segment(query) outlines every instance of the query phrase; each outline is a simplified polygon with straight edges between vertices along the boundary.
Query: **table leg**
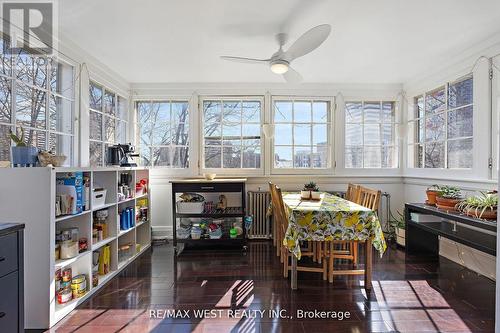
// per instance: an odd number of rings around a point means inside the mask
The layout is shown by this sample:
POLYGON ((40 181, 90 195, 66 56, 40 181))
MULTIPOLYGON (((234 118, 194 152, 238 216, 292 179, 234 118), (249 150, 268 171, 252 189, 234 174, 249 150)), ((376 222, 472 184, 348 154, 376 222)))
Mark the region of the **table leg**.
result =
POLYGON ((291 288, 292 290, 296 290, 297 288, 297 257, 292 253, 291 257, 292 257, 291 277, 291 288))
POLYGON ((365 282, 365 289, 367 290, 371 290, 372 284, 371 286, 372 278, 372 251, 373 251, 372 247, 372 243, 371 239, 367 239, 365 243, 365 282))

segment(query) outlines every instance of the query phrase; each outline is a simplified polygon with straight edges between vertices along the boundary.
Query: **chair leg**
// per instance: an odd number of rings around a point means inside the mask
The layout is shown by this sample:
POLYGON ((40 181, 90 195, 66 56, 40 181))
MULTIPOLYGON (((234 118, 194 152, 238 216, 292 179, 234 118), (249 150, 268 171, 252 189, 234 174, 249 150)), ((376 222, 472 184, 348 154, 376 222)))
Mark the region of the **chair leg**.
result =
POLYGON ((357 242, 353 242, 353 248, 352 252, 353 258, 353 262, 354 266, 357 266, 358 262, 358 252, 359 246, 357 242))
POLYGON ((317 261, 320 265, 321 264, 323 259, 324 254, 322 250, 323 250, 322 245, 321 247, 321 242, 318 247, 317 245, 318 250, 317 261))
MULTIPOLYGON (((328 277, 328 268, 327 270, 328 262, 326 257, 325 257, 323 261, 323 280, 326 281, 328 277)), ((319 245, 323 247, 325 250, 324 252, 326 256, 327 253, 326 249, 328 245, 328 242, 321 242, 319 245)))
POLYGON ((285 278, 288 278, 289 266, 289 257, 288 253, 284 253, 284 257, 283 268, 284 269, 283 273, 285 278))
POLYGON ((328 266, 329 282, 332 283, 333 283, 333 271, 334 253, 334 244, 333 242, 329 242, 330 253, 329 258, 329 268, 328 266))
POLYGON ((272 226, 273 230, 272 231, 273 242, 273 246, 277 247, 277 234, 276 236, 277 228, 277 224, 275 220, 277 220, 273 218, 272 223, 273 221, 272 226))
POLYGON ((312 242, 313 254, 313 262, 316 262, 317 260, 317 242, 312 241, 314 242, 312 242))

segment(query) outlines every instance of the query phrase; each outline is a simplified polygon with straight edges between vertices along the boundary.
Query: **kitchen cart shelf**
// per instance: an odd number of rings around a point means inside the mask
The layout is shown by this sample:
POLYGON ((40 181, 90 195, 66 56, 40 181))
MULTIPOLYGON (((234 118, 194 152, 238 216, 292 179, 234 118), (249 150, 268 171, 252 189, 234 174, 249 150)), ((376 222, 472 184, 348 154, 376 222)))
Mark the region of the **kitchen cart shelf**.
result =
POLYGON ((56 217, 55 220, 56 223, 62 221, 74 218, 85 215, 91 212, 91 210, 85 210, 80 213, 76 214, 61 215, 56 217))
MULTIPOLYGON (((4 168, 0 174, 0 191, 10 194, 0 199, 0 210, 7 221, 22 221, 26 224, 25 235, 25 259, 25 294, 30 296, 30 302, 25 303, 25 329, 49 329, 97 291, 107 282, 148 248, 151 242, 151 223, 149 219, 139 228, 134 227, 125 232, 126 236, 120 237, 118 208, 123 202, 118 203, 118 196, 120 176, 124 171, 130 174, 130 183, 135 191, 135 184, 143 179, 145 184, 149 184, 149 170, 145 168, 58 168, 4 168), (78 172, 83 172, 84 188, 81 204, 88 209, 78 214, 56 216, 57 179, 78 172), (55 276, 58 269, 71 268, 73 277, 82 274, 86 277, 87 289, 86 294, 63 305, 57 304, 55 276), (56 260, 56 235, 58 231, 78 228, 77 239, 87 238, 88 250, 70 259, 56 260), (94 251, 101 251, 106 246, 110 246, 110 273, 99 277, 99 285, 92 287, 94 251), (92 244, 93 229, 96 216, 92 212, 107 210, 107 217, 103 222, 107 224, 107 238, 92 244), (134 246, 131 259, 118 267, 118 250, 119 242, 125 239, 134 246), (106 194, 102 204, 93 202, 92 195, 97 188, 106 189, 106 194), (12 209, 19 206, 19 197, 31 204, 21 209, 12 209), (136 244, 141 243, 141 251, 137 253, 136 244)), ((149 191, 147 192, 142 201, 137 203, 137 198, 132 198, 125 203, 135 207, 139 204, 147 209, 146 214, 150 211, 149 191)))
POLYGON ((221 218, 228 217, 226 218, 235 217, 244 217, 245 215, 241 210, 240 212, 230 213, 223 212, 203 213, 196 214, 190 213, 176 213, 177 218, 221 218))
POLYGON ((199 179, 187 179, 183 180, 171 181, 172 187, 172 202, 174 222, 173 227, 173 243, 177 255, 180 251, 178 245, 204 245, 223 246, 228 245, 241 246, 246 250, 246 234, 244 218, 245 216, 245 199, 246 195, 245 188, 246 179, 217 179, 213 180, 199 179), (177 227, 180 225, 181 219, 216 219, 221 220, 223 236, 218 239, 203 238, 199 239, 186 238, 180 239, 177 236, 177 227), (204 211, 200 213, 192 212, 177 212, 178 207, 177 203, 181 200, 179 196, 183 193, 198 193, 204 196, 205 202, 210 201, 216 206, 220 195, 226 196, 227 209, 212 209, 207 212, 207 206, 204 207, 204 211), (229 238, 230 223, 241 223, 242 234, 235 238, 229 238))

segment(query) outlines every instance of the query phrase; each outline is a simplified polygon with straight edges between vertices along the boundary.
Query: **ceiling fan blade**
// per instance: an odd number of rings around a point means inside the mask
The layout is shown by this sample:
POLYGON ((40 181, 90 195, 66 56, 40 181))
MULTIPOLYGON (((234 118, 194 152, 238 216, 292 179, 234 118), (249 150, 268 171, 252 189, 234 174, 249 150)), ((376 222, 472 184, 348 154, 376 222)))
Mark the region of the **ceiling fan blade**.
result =
POLYGON ((235 62, 246 63, 265 63, 269 62, 270 59, 259 59, 242 57, 228 56, 220 56, 221 59, 235 62))
POLYGON ((284 73, 283 76, 288 83, 292 83, 296 84, 301 82, 303 79, 301 75, 291 67, 289 67, 287 72, 284 73))
POLYGON ((329 35, 331 31, 331 27, 328 23, 314 27, 306 32, 294 42, 290 48, 285 52, 284 57, 286 60, 290 62, 295 59, 311 52, 317 48, 326 40, 329 35))

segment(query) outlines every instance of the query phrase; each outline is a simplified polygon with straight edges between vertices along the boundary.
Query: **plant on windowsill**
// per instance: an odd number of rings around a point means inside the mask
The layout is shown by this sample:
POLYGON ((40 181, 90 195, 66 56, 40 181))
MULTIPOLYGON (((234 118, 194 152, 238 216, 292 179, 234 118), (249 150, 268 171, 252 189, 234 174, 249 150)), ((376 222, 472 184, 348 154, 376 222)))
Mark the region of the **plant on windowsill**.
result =
POLYGON ((426 191, 427 199, 426 204, 432 205, 436 205, 436 198, 440 189, 440 186, 436 184, 433 185, 428 187, 426 191))
POLYGON ((24 130, 21 126, 20 130, 21 134, 20 138, 10 130, 9 135, 10 139, 17 145, 11 147, 12 162, 12 166, 36 166, 38 153, 38 148, 31 146, 27 146, 24 140, 24 130))
POLYGON ((467 215, 478 218, 488 219, 492 219, 496 220, 497 216, 498 197, 498 193, 494 192, 484 193, 486 192, 480 192, 480 195, 474 196, 469 197, 457 204, 456 207, 457 209, 467 215))
POLYGON ((451 211, 456 210, 455 207, 459 202, 463 200, 463 196, 460 188, 451 186, 440 186, 439 192, 436 197, 436 207, 444 209, 451 211))
POLYGON ((301 197, 302 199, 311 200, 319 200, 320 198, 320 194, 319 189, 316 184, 316 183, 312 181, 306 184, 305 184, 303 189, 301 192, 301 197))

